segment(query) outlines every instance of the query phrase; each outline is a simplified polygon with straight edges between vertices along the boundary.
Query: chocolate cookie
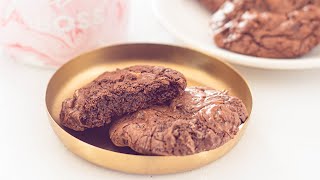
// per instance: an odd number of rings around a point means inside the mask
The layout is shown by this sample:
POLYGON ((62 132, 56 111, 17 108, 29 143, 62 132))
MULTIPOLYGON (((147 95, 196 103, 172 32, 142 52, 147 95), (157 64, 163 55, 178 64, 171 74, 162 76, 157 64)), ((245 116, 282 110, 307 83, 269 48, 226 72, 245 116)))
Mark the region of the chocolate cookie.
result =
POLYGON ((119 69, 112 72, 106 72, 99 76, 94 81, 83 87, 75 91, 73 97, 65 100, 62 104, 62 107, 60 117, 61 124, 76 131, 81 131, 87 128, 99 127, 111 122, 111 119, 115 117, 119 117, 126 114, 155 105, 162 105, 168 103, 174 98, 182 94, 186 86, 186 79, 182 74, 174 70, 168 68, 153 66, 134 66, 123 69, 119 69))
POLYGON ((232 2, 228 1, 213 15, 211 26, 214 31, 214 40, 217 46, 239 53, 244 54, 262 57, 279 58, 288 58, 297 57, 305 54, 320 43, 320 10, 319 6, 309 4, 318 3, 318 1, 302 0, 295 1, 289 0, 279 1, 281 0, 268 0, 264 1, 258 0, 253 2, 250 0, 243 0, 232 2), (280 6, 282 4, 287 6, 280 6))
POLYGON ((208 10, 213 13, 214 12, 227 0, 198 0, 200 3, 201 4, 208 10))
POLYGON ((127 146, 140 153, 150 155, 188 155, 217 148, 225 143, 236 135, 241 124, 246 121, 248 114, 245 106, 240 99, 228 95, 226 91, 220 91, 204 88, 195 87, 191 88, 186 88, 185 93, 172 101, 171 106, 157 106, 138 111, 119 120, 112 125, 110 131, 110 138, 116 146, 127 146))
POLYGON ((220 6, 219 10, 214 13, 212 17, 211 23, 213 28, 215 29, 234 19, 240 18, 243 14, 247 12, 252 10, 258 13, 266 12, 280 14, 289 13, 295 10, 299 10, 308 5, 318 4, 319 7, 320 0, 229 0, 220 6))

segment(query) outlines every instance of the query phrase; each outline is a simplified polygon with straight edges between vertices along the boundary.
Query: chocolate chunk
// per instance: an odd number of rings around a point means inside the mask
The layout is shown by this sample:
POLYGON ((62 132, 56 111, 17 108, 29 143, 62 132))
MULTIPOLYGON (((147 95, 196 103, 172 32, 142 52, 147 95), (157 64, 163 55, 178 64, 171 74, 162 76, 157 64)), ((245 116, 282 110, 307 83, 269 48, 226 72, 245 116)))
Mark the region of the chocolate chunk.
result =
POLYGON ((237 133, 241 124, 246 121, 248 114, 245 106, 240 99, 230 96, 224 90, 223 92, 211 89, 195 87, 186 89, 184 94, 173 100, 170 106, 157 106, 142 110, 124 117, 113 124, 110 129, 110 138, 116 146, 127 146, 140 153, 150 155, 188 155, 217 148, 233 138, 237 133))
POLYGON ((153 66, 134 66, 123 69, 119 69, 112 72, 106 72, 99 76, 94 81, 83 87, 75 91, 73 97, 65 100, 62 104, 60 119, 62 125, 77 131, 81 131, 87 128, 99 127, 104 125, 110 123, 112 119, 142 109, 155 105, 161 105, 169 103, 174 98, 182 94, 186 86, 186 79, 182 74, 174 70, 168 68, 153 66))

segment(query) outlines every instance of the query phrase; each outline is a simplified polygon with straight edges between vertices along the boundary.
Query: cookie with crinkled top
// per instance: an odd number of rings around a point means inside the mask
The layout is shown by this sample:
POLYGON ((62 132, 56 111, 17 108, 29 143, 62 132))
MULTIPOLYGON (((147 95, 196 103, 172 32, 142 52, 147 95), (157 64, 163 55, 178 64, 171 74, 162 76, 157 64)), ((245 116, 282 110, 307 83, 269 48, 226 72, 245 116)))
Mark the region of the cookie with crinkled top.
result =
POLYGON ((147 155, 188 155, 200 152, 214 149, 221 146, 234 137, 237 133, 241 124, 247 120, 248 113, 244 104, 240 99, 229 95, 226 91, 220 91, 212 89, 197 87, 186 88, 185 93, 173 100, 170 106, 154 106, 134 113, 126 116, 112 124, 109 132, 111 141, 117 146, 128 146, 135 151, 147 155))

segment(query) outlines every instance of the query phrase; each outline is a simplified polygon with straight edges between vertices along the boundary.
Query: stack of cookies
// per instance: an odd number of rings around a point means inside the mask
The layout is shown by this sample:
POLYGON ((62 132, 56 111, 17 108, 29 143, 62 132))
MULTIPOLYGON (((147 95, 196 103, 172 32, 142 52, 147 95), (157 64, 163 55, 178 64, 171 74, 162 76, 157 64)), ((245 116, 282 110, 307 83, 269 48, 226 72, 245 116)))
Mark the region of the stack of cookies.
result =
POLYGON ((73 97, 65 100, 62 104, 62 108, 60 114, 60 121, 62 125, 76 131, 83 131, 89 128, 105 126, 111 126, 109 132, 110 138, 115 145, 122 147, 127 146, 139 153, 147 155, 162 155, 166 156, 173 155, 177 156, 193 154, 214 149, 221 146, 234 137, 237 133, 240 125, 246 121, 248 114, 245 106, 239 98, 230 96, 227 91, 220 91, 205 87, 187 87, 187 81, 183 74, 177 71, 164 67, 139 65, 104 73, 85 86, 75 91, 73 97))

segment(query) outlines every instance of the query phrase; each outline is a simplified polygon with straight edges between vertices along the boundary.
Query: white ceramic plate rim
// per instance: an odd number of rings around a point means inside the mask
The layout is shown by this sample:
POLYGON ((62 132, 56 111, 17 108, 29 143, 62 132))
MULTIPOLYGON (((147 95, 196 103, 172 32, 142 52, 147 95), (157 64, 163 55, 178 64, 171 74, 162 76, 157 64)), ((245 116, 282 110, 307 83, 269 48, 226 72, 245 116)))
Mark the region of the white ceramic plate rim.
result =
POLYGON ((205 44, 197 40, 187 37, 187 35, 180 32, 178 28, 171 22, 169 18, 166 18, 162 9, 160 5, 162 3, 169 3, 173 0, 152 0, 152 8, 154 13, 156 17, 159 21, 167 30, 184 43, 191 48, 202 52, 216 57, 226 61, 230 63, 240 65, 265 69, 297 69, 307 69, 320 68, 320 57, 316 57, 312 59, 304 59, 300 58, 292 59, 278 59, 264 58, 249 56, 231 52, 223 49, 206 46, 205 44))

